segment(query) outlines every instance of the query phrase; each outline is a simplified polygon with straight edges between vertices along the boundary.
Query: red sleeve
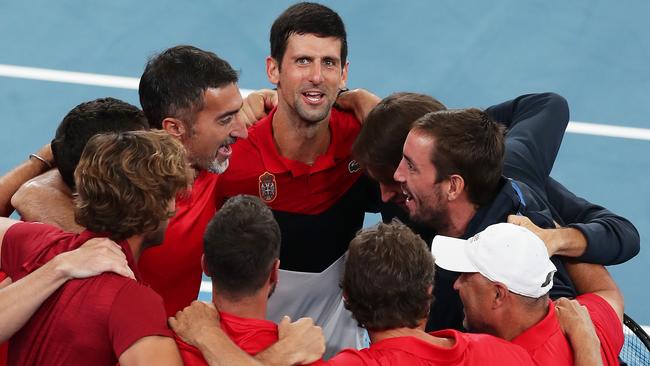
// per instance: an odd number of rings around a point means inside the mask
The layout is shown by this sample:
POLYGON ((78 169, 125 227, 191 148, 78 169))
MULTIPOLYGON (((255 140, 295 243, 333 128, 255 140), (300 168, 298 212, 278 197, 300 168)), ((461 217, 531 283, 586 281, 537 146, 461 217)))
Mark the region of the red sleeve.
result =
POLYGON ((48 225, 40 223, 25 223, 21 222, 13 225, 5 232, 1 250, 1 262, 0 266, 7 275, 15 282, 53 258, 56 255, 69 249, 53 245, 57 242, 53 238, 67 234, 58 228, 48 225), (38 262, 40 265, 32 265, 32 261, 34 263, 38 262))
POLYGON ((618 365, 618 357, 624 342, 624 338, 622 324, 613 308, 609 304, 606 300, 596 294, 591 293, 578 296, 577 299, 579 303, 587 307, 601 345, 601 353, 605 365, 618 365))
POLYGON ((173 333, 168 328, 166 322, 166 315, 161 297, 151 289, 135 281, 128 281, 117 294, 112 304, 108 322, 108 330, 114 352, 118 357, 134 343, 140 339, 149 336, 159 336, 172 337, 173 333))
POLYGON ((186 366, 208 366, 201 352, 195 347, 188 344, 181 340, 178 336, 174 335, 174 338, 178 346, 183 363, 186 366))
POLYGON ((339 366, 362 365, 373 365, 376 363, 370 363, 372 360, 364 358, 360 351, 352 349, 344 349, 338 353, 328 360, 326 361, 322 360, 322 359, 313 363, 309 364, 309 366, 339 366))

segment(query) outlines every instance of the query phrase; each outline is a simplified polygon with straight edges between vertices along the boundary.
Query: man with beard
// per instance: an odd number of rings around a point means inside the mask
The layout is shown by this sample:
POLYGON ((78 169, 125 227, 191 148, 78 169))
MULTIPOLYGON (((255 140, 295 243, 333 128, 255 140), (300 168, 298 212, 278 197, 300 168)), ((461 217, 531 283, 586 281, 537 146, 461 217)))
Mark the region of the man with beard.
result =
POLYGON ((270 114, 256 123, 249 131, 249 138, 234 145, 231 168, 219 178, 217 204, 236 194, 258 195, 273 211, 282 231, 282 246, 280 256, 283 269, 307 272, 321 272, 338 259, 345 251, 350 240, 362 225, 370 186, 351 156, 351 146, 361 126, 353 113, 344 112, 333 106, 339 92, 346 86, 348 67, 346 29, 339 15, 323 5, 311 3, 298 3, 285 10, 273 23, 270 34, 271 54, 266 60, 267 77, 277 88, 278 105, 270 114))
MULTIPOLYGON (((428 113, 447 109, 439 101, 427 95, 412 93, 396 93, 382 100, 368 115, 353 149, 354 156, 368 174, 379 182, 383 201, 394 210, 393 214, 406 222, 429 243, 436 232, 427 221, 419 224, 408 221, 405 196, 399 182, 394 179, 393 175, 402 157, 402 147, 414 121, 428 113)), ((540 233, 549 247, 549 252, 577 258, 578 260, 608 265, 624 262, 639 252, 639 234, 628 220, 573 194, 558 182, 548 176, 545 181, 545 189, 554 219, 568 226, 564 228, 544 229, 540 233)), ((555 129, 568 119, 562 111, 562 98, 552 94, 539 94, 520 97, 487 109, 486 114, 498 116, 497 120, 508 128, 505 138, 505 156, 504 175, 513 178, 518 178, 521 153, 516 148, 517 141, 531 140, 531 145, 540 146, 540 139, 546 135, 536 133, 536 129, 555 129)), ((462 306, 457 294, 452 287, 458 275, 440 268, 436 276, 435 297, 440 300, 433 303, 427 329, 461 328, 462 316, 462 306)), ((518 216, 510 216, 509 221, 522 220, 518 216)), ((512 206, 506 201, 505 208, 512 206)))
POLYGON ((298 3, 285 10, 273 23, 270 33, 271 55, 265 60, 268 79, 277 86, 278 106, 249 130, 249 138, 234 144, 231 166, 220 178, 217 187, 217 206, 228 198, 240 194, 256 195, 271 208, 282 233, 280 282, 276 295, 269 302, 269 318, 277 322, 286 314, 296 317, 309 316, 325 329, 329 344, 328 355, 346 346, 356 346, 358 338, 357 325, 343 307, 338 284, 343 263, 342 257, 350 241, 362 226, 366 211, 378 209, 379 198, 376 186, 365 177, 351 155, 351 147, 361 126, 354 114, 333 107, 338 94, 346 85, 348 68, 347 57, 347 37, 345 27, 339 15, 323 5, 312 3, 298 3))
POLYGON ((146 66, 140 81, 139 91, 141 106, 152 128, 161 128, 181 141, 187 150, 189 160, 196 173, 191 192, 184 196, 179 196, 176 201, 176 215, 171 219, 165 241, 162 245, 144 254, 139 263, 144 279, 163 297, 168 315, 173 315, 197 298, 201 281, 202 236, 208 222, 215 214, 215 190, 218 174, 226 168, 232 150, 230 146, 236 139, 248 137, 245 124, 237 115, 243 103, 237 83, 238 75, 226 61, 209 52, 190 46, 177 46, 166 50, 152 58, 146 66))

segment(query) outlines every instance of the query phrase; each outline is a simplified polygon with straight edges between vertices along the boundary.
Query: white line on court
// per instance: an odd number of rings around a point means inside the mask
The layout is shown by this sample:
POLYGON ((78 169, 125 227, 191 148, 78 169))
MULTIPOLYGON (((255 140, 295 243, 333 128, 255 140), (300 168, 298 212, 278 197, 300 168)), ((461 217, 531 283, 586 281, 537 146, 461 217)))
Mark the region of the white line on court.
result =
MULTIPOLYGON (((139 78, 127 77, 99 74, 75 72, 0 64, 0 76, 45 81, 97 86, 134 90, 138 90, 139 78)), ((645 140, 650 140, 650 129, 639 128, 571 121, 566 131, 572 133, 611 137, 645 140)), ((249 89, 241 89, 242 95, 246 96, 252 91, 249 89)))

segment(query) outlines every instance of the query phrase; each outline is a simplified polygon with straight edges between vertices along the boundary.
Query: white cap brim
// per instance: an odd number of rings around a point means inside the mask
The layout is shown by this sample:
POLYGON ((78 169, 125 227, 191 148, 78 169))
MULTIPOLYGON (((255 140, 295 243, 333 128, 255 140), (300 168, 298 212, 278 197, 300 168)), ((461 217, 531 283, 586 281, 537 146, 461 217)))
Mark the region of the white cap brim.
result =
POLYGON ((479 271, 469 258, 467 251, 469 244, 468 240, 449 237, 440 235, 436 235, 433 240, 431 250, 435 262, 437 266, 450 271, 467 273, 478 272, 479 271))

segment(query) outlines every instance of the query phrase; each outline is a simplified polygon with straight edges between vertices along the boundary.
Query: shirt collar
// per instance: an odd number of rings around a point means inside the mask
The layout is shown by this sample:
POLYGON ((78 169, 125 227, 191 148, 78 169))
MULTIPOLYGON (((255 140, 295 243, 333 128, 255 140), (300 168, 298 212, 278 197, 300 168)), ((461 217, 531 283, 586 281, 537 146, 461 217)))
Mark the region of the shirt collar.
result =
POLYGON ((271 173, 280 173, 291 172, 293 177, 316 173, 320 171, 326 170, 336 165, 336 162, 350 155, 350 147, 343 144, 335 126, 339 121, 338 115, 342 112, 332 109, 328 126, 330 131, 330 142, 327 150, 324 154, 319 156, 311 166, 298 161, 288 159, 280 155, 273 137, 273 129, 272 127, 273 117, 277 109, 275 107, 268 115, 256 123, 249 132, 249 140, 251 144, 256 145, 262 153, 261 155, 264 166, 271 173))

